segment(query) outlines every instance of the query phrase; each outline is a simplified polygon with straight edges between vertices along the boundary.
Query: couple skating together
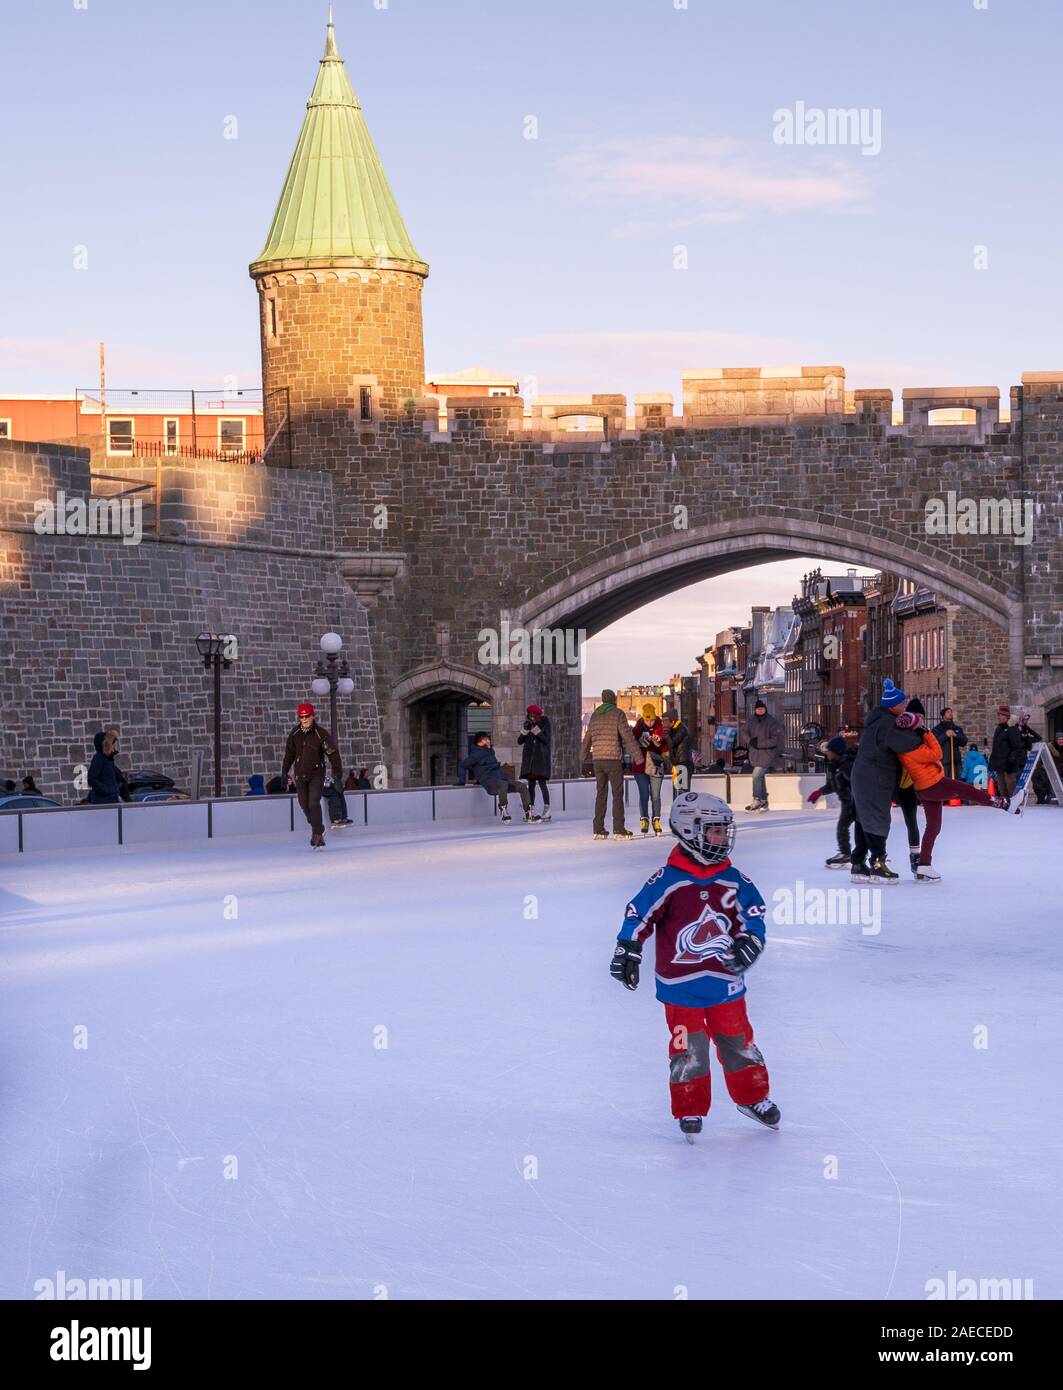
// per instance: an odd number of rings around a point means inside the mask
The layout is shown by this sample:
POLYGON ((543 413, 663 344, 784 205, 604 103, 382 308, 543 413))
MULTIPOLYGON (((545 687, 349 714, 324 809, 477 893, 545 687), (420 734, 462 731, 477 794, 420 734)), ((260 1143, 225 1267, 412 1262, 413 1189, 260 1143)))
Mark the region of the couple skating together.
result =
POLYGON ((856 882, 893 883, 900 877, 887 866, 886 843, 891 826, 891 809, 895 799, 906 811, 912 870, 917 882, 939 882, 942 875, 932 866, 933 849, 941 827, 943 805, 952 799, 1017 812, 1022 806, 1009 804, 1009 797, 995 796, 969 784, 945 776, 942 749, 935 735, 923 726, 924 708, 887 678, 879 705, 868 715, 852 769, 851 787, 856 815, 850 877, 856 882), (922 805, 926 826, 920 842, 913 804, 922 805))

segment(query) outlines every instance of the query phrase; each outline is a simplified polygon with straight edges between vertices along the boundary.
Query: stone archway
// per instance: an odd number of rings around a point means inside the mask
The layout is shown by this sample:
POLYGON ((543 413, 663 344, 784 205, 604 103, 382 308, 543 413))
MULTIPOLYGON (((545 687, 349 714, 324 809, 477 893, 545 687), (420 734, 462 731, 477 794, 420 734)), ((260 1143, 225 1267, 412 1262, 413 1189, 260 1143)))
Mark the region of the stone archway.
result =
POLYGON ((1063 680, 1040 691, 1040 707, 1031 706, 1031 716, 1035 727, 1041 728, 1045 739, 1050 740, 1063 731, 1063 680), (1037 722, 1040 715, 1043 719, 1043 729, 1037 722))
MULTIPOLYGON (((790 513, 749 515, 683 531, 663 530, 647 539, 645 533, 578 569, 569 569, 505 615, 525 630, 578 628, 590 636, 646 603, 692 583, 752 565, 803 554, 894 572, 916 580, 1001 633, 1000 663, 1006 662, 1009 698, 1021 702, 1025 686, 1022 662, 1023 611, 1020 596, 988 583, 973 566, 949 551, 878 528, 860 530, 790 513)), ((497 694, 500 758, 504 744, 504 731, 518 726, 526 702, 543 696, 556 711, 555 746, 559 751, 572 743, 578 724, 578 685, 549 669, 517 668, 497 694)))
POLYGON ((870 530, 862 531, 793 516, 753 515, 681 531, 671 531, 647 540, 634 537, 630 545, 547 585, 519 607, 514 619, 527 628, 569 626, 578 619, 590 635, 651 600, 686 585, 756 563, 798 555, 819 555, 861 566, 884 569, 919 580, 943 597, 973 610, 1009 632, 1009 650, 1021 662, 1022 606, 1019 596, 989 584, 953 554, 928 545, 912 546, 903 535, 870 530))
POLYGON ((472 701, 494 703, 500 683, 485 672, 447 662, 437 662, 408 673, 393 686, 390 707, 398 724, 393 731, 400 750, 404 785, 428 785, 449 784, 456 773, 457 761, 464 755, 465 726, 463 711, 472 701))

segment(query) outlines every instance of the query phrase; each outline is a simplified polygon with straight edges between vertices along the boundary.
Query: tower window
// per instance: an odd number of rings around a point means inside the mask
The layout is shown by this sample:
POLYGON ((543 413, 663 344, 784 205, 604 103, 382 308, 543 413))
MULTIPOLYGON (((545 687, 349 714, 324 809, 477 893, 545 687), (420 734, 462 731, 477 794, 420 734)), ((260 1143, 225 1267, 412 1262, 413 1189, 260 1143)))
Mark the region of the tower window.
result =
POLYGON ((371 421, 373 418, 373 412, 372 389, 368 386, 362 386, 360 389, 360 419, 363 421, 371 421))
POLYGON ((269 331, 270 337, 278 337, 277 312, 276 297, 270 297, 268 300, 268 315, 269 331))

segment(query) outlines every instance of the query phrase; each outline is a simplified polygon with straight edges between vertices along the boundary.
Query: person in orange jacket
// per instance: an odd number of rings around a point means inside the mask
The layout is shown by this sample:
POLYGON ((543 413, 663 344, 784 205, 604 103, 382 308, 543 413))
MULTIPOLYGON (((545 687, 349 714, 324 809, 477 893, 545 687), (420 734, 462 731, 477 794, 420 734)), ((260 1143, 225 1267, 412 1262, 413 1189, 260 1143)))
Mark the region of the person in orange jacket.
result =
POLYGON ((912 713, 910 709, 896 718, 897 726, 922 733, 922 746, 912 751, 897 754, 900 762, 911 778, 917 799, 924 809, 925 825, 918 862, 914 867, 915 879, 922 882, 939 882, 942 876, 932 866, 933 848, 941 828, 943 803, 955 800, 1009 810, 1009 797, 992 795, 967 783, 948 778, 944 774, 942 749, 934 734, 924 728, 922 714, 912 713))

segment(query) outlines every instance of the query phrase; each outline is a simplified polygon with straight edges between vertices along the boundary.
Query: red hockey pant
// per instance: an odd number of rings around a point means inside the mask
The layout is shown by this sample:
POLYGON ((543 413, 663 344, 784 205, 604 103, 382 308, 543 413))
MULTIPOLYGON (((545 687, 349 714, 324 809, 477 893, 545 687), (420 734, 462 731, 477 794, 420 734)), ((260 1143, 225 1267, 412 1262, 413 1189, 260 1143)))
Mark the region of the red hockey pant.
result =
POLYGON ((988 793, 967 783, 944 778, 931 786, 916 793, 925 815, 925 827, 921 845, 919 864, 929 866, 932 862, 933 848, 941 828, 942 820, 942 803, 957 799, 967 802, 992 807, 993 801, 988 793))
POLYGON ((764 1099, 769 1094, 769 1078, 762 1054, 755 1045, 744 998, 705 1008, 694 1008, 665 1004, 669 1035, 671 1113, 677 1118, 707 1115, 711 1104, 710 1039, 715 1045, 729 1095, 736 1104, 749 1105, 764 1099))

